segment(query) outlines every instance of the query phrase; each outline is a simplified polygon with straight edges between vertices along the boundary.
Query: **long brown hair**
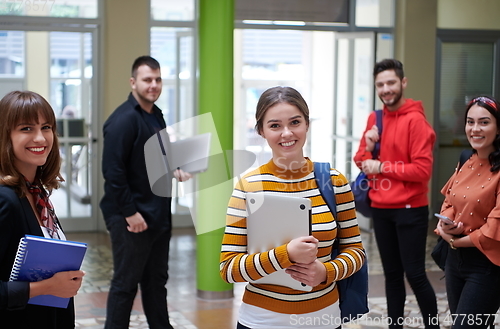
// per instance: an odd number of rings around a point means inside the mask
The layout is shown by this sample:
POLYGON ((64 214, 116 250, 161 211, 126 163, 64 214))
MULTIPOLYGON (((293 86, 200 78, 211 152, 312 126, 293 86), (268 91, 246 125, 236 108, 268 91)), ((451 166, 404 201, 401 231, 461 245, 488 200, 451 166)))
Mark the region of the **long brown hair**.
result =
POLYGON ((11 91, 0 100, 0 184, 11 186, 15 187, 17 193, 21 196, 23 195, 24 180, 23 176, 14 165, 14 157, 11 135, 12 130, 21 122, 31 122, 38 123, 39 115, 43 116, 51 126, 53 134, 53 145, 45 164, 37 169, 36 180, 39 180, 49 192, 58 187, 60 182, 64 180, 60 174, 61 160, 57 135, 55 114, 49 103, 40 95, 34 92, 28 91, 11 91))

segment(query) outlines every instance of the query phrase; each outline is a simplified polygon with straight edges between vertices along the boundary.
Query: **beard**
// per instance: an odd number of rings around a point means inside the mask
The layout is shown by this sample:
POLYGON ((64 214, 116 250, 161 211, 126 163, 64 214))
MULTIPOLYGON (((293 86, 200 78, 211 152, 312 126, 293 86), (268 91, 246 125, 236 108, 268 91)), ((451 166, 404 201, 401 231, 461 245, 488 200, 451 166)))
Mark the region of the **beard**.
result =
POLYGON ((398 103, 402 97, 402 90, 399 90, 399 91, 395 93, 394 98, 390 100, 385 100, 381 97, 379 95, 380 100, 387 106, 392 106, 398 103))

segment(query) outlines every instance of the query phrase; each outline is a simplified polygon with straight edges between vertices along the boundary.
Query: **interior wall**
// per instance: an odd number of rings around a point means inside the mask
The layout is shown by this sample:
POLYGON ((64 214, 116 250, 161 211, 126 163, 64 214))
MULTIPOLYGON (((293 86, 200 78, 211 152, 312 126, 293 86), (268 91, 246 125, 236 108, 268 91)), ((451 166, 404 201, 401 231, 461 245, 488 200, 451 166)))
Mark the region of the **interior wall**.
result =
POLYGON ((113 112, 116 107, 126 100, 130 91, 129 79, 131 74, 130 71, 134 59, 142 55, 148 55, 150 52, 150 10, 148 5, 149 1, 125 0, 106 0, 103 17, 104 27, 103 40, 101 44, 103 47, 103 64, 102 68, 104 72, 103 77, 103 100, 104 108, 100 111, 103 121, 113 112))
POLYGON ((50 52, 49 48, 50 42, 49 32, 41 31, 30 31, 25 33, 26 37, 25 41, 26 49, 26 72, 27 72, 25 84, 27 90, 33 91, 38 93, 48 100, 50 99, 50 52))
POLYGON ((499 17, 500 9, 500 1, 496 0, 438 0, 438 10, 437 27, 443 29, 473 29, 496 30, 500 30, 500 21, 499 17))
POLYGON ((423 102, 427 118, 432 126, 434 109, 435 71, 436 32, 437 24, 437 0, 398 0, 396 4, 395 52, 395 57, 403 63, 405 74, 408 78, 408 85, 405 91, 405 96, 423 102))

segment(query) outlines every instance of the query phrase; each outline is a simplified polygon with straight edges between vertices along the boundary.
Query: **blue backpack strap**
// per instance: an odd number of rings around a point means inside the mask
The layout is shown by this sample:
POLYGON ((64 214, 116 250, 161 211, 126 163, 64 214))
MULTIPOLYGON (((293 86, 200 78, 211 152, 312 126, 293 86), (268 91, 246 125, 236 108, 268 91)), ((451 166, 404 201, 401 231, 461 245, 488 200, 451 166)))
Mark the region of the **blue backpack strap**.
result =
POLYGON ((379 137, 379 141, 376 143, 375 144, 374 150, 372 152, 372 157, 373 159, 377 159, 380 152, 380 139, 382 135, 382 131, 383 127, 382 122, 383 114, 383 110, 377 110, 375 111, 376 117, 376 125, 378 129, 379 137))
MULTIPOLYGON (((337 213, 335 193, 331 180, 330 171, 330 163, 318 162, 314 162, 314 173, 317 185, 320 192, 323 198, 327 204, 335 219, 337 221, 337 213)), ((336 238, 331 252, 336 255, 338 252, 338 248, 339 242, 336 238)))
MULTIPOLYGON (((351 321, 358 318, 364 314, 369 312, 368 303, 368 271, 366 260, 360 270, 344 280, 337 281, 339 292, 339 302, 340 306, 342 323, 351 321)), ((314 162, 314 173, 319 190, 323 198, 327 204, 336 221, 337 213, 335 193, 333 185, 331 181, 330 172, 330 163, 320 163, 314 162)), ((339 238, 336 238, 332 248, 331 259, 334 260, 339 253, 339 238)), ((336 228, 340 231, 340 225, 336 228)))
POLYGON ((383 110, 376 110, 376 125, 379 131, 379 135, 383 134, 382 133, 383 125, 382 127, 383 110))
POLYGON ((314 162, 314 172, 318 188, 323 198, 332 212, 335 219, 337 218, 337 211, 336 207, 335 192, 331 180, 330 172, 331 166, 330 168, 330 163, 324 162, 314 162))

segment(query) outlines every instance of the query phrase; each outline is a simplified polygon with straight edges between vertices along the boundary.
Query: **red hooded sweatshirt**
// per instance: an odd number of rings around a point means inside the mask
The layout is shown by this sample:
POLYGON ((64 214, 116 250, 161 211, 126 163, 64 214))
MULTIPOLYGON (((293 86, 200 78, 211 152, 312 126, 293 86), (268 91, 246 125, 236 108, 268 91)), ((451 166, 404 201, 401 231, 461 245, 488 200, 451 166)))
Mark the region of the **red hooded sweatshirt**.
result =
MULTIPOLYGON (((384 105, 381 142, 379 159, 382 163, 382 173, 371 176, 369 196, 371 200, 371 206, 375 208, 410 208, 428 206, 427 194, 428 190, 428 183, 431 177, 433 161, 433 148, 436 137, 433 129, 427 121, 424 112, 421 102, 410 99, 406 99, 405 103, 396 111, 390 112, 384 105)), ((364 134, 375 124, 376 118, 375 112, 372 112, 368 119, 367 125, 354 160, 359 168, 361 165, 361 161, 372 158, 371 152, 365 152, 366 144, 364 134)))

